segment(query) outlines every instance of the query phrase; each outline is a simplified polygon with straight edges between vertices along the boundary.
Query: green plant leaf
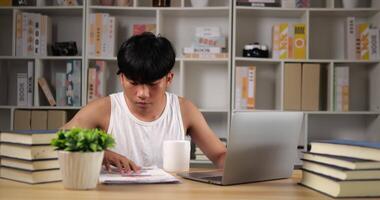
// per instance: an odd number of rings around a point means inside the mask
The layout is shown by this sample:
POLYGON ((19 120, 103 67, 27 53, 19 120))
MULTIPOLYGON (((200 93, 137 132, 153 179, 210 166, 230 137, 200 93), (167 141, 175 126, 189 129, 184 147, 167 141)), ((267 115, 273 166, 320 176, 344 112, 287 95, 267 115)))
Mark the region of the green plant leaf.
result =
POLYGON ((51 145, 55 147, 56 150, 60 150, 76 152, 91 152, 102 151, 115 145, 115 141, 113 137, 102 130, 98 129, 88 129, 75 128, 68 130, 60 130, 55 134, 58 136, 51 141, 51 145))

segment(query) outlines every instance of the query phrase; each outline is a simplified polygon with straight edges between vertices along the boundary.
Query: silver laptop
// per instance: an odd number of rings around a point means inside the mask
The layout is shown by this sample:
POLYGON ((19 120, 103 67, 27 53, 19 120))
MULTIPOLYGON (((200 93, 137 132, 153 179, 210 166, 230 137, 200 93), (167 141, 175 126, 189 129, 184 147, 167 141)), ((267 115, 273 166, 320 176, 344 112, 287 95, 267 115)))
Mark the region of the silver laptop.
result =
POLYGON ((290 177, 292 173, 297 153, 297 146, 302 128, 303 112, 237 112, 232 114, 232 118, 227 147, 227 154, 225 162, 224 170, 220 170, 204 172, 189 172, 179 173, 178 175, 184 178, 209 183, 221 185, 229 185, 270 180, 286 178, 290 177))

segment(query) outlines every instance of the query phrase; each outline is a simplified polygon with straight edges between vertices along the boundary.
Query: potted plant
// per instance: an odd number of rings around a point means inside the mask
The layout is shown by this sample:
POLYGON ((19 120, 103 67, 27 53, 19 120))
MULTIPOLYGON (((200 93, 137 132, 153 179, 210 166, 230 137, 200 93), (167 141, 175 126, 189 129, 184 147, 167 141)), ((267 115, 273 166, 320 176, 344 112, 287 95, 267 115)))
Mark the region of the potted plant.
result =
POLYGON ((91 189, 96 188, 100 172, 105 149, 115 146, 115 142, 112 136, 99 129, 87 129, 75 128, 68 130, 61 130, 57 132, 57 137, 52 140, 51 144, 58 152, 58 158, 64 187, 68 189, 91 189))

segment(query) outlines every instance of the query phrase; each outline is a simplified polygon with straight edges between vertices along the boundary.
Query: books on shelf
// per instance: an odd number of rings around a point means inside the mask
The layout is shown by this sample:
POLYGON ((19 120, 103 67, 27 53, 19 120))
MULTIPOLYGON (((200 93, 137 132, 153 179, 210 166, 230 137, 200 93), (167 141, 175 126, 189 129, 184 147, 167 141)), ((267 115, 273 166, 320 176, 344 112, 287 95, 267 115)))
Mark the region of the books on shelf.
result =
POLYGON ((52 92, 45 78, 44 77, 40 77, 38 80, 38 83, 44 94, 44 95, 47 99, 50 105, 51 106, 55 106, 56 104, 56 102, 54 96, 53 97, 52 92))
POLYGON ((12 0, 0 0, 0 6, 12 6, 12 0))
POLYGON ((306 38, 306 25, 302 23, 293 24, 285 23, 279 24, 274 24, 272 30, 272 58, 277 59, 306 59, 306 45, 307 47, 306 38))
POLYGON ((106 62, 104 61, 96 61, 94 66, 90 66, 88 70, 88 91, 87 95, 88 99, 88 103, 96 99, 106 96, 106 62))
POLYGON ((59 169, 38 170, 25 170, 7 167, 3 166, 0 170, 0 177, 21 182, 32 184, 44 183, 51 182, 61 181, 61 173, 59 169))
POLYGON ((143 33, 144 32, 150 32, 154 34, 156 33, 156 24, 133 24, 133 28, 132 35, 139 35, 143 33))
POLYGON ((335 166, 347 169, 353 169, 351 170, 359 169, 357 170, 364 169, 380 169, 380 161, 375 161, 362 159, 339 156, 335 156, 322 154, 317 154, 308 152, 304 152, 303 157, 304 160, 306 160, 335 166))
POLYGON ((301 86, 302 84, 301 99, 301 110, 306 111, 315 111, 319 110, 320 104, 320 86, 321 72, 321 68, 320 64, 310 64, 304 63, 306 64, 302 64, 302 81, 301 86))
POLYGON ((48 119, 47 112, 46 110, 32 110, 31 113, 31 130, 46 130, 47 128, 47 123, 48 119))
POLYGON ((226 37, 222 35, 220 27, 212 26, 206 26, 202 27, 195 27, 195 33, 191 47, 184 47, 182 52, 184 58, 207 59, 217 59, 228 58, 228 54, 222 51, 226 48, 226 37))
POLYGON ((66 99, 66 73, 58 72, 55 77, 55 86, 56 86, 55 90, 55 94, 57 106, 67 106, 66 99))
POLYGON ((115 54, 115 47, 117 28, 117 23, 115 17, 111 16, 107 13, 95 13, 90 15, 90 34, 88 48, 88 53, 90 56, 103 57, 113 57, 115 54))
POLYGON ((48 115, 47 128, 49 130, 56 130, 60 128, 67 123, 68 119, 67 118, 67 111, 63 110, 49 110, 47 111, 48 115))
POLYGON ((29 110, 20 110, 18 109, 14 111, 14 130, 30 130, 31 128, 31 111, 29 110))
POLYGON ((300 183, 303 185, 323 193, 333 197, 375 197, 380 196, 380 190, 378 189, 380 186, 380 180, 362 180, 348 181, 344 181, 326 176, 304 170, 302 172, 302 179, 300 183))
POLYGON ((301 63, 285 63, 284 70, 284 94, 283 101, 284 110, 301 110, 302 86, 301 88, 302 80, 302 67, 301 63))
POLYGON ((256 67, 254 66, 237 66, 236 69, 236 81, 235 90, 235 109, 252 109, 256 108, 256 81, 257 77, 256 72, 256 67))
POLYGON ((27 106, 28 102, 28 96, 27 92, 28 90, 28 86, 27 73, 17 73, 16 77, 17 79, 17 105, 20 106, 27 106))
POLYGON ((377 189, 380 185, 380 144, 378 143, 362 141, 342 140, 328 140, 324 141, 311 142, 311 151, 304 153, 303 164, 302 168, 303 174, 301 184, 316 190, 334 197, 369 197, 380 196, 379 190, 377 189))
POLYGON ((81 61, 79 60, 71 60, 66 63, 66 104, 69 106, 80 106, 81 104, 81 86, 82 88, 81 81, 81 61))
POLYGON ((48 50, 51 44, 52 37, 51 32, 52 34, 52 25, 50 17, 36 13, 28 13, 18 12, 16 15, 16 56, 48 56, 48 50))
POLYGON ((368 23, 357 23, 356 18, 354 17, 347 17, 345 24, 345 58, 351 60, 375 60, 379 59, 379 28, 372 26, 368 23))
POLYGON ((340 112, 344 112, 349 111, 349 97, 350 93, 349 72, 349 67, 347 66, 339 66, 334 68, 334 100, 333 104, 334 110, 340 112))

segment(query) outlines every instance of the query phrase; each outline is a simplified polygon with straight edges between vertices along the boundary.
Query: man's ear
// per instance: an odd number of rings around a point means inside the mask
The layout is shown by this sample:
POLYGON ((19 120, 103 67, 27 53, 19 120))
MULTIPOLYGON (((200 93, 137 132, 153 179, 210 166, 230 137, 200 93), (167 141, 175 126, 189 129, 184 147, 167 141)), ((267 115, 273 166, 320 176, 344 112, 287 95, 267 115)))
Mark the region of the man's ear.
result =
POLYGON ((120 83, 123 87, 124 85, 124 84, 126 80, 125 79, 125 75, 122 73, 120 73, 119 76, 120 83))
POLYGON ((170 86, 172 82, 174 77, 174 73, 171 71, 167 74, 166 79, 167 85, 170 86))

